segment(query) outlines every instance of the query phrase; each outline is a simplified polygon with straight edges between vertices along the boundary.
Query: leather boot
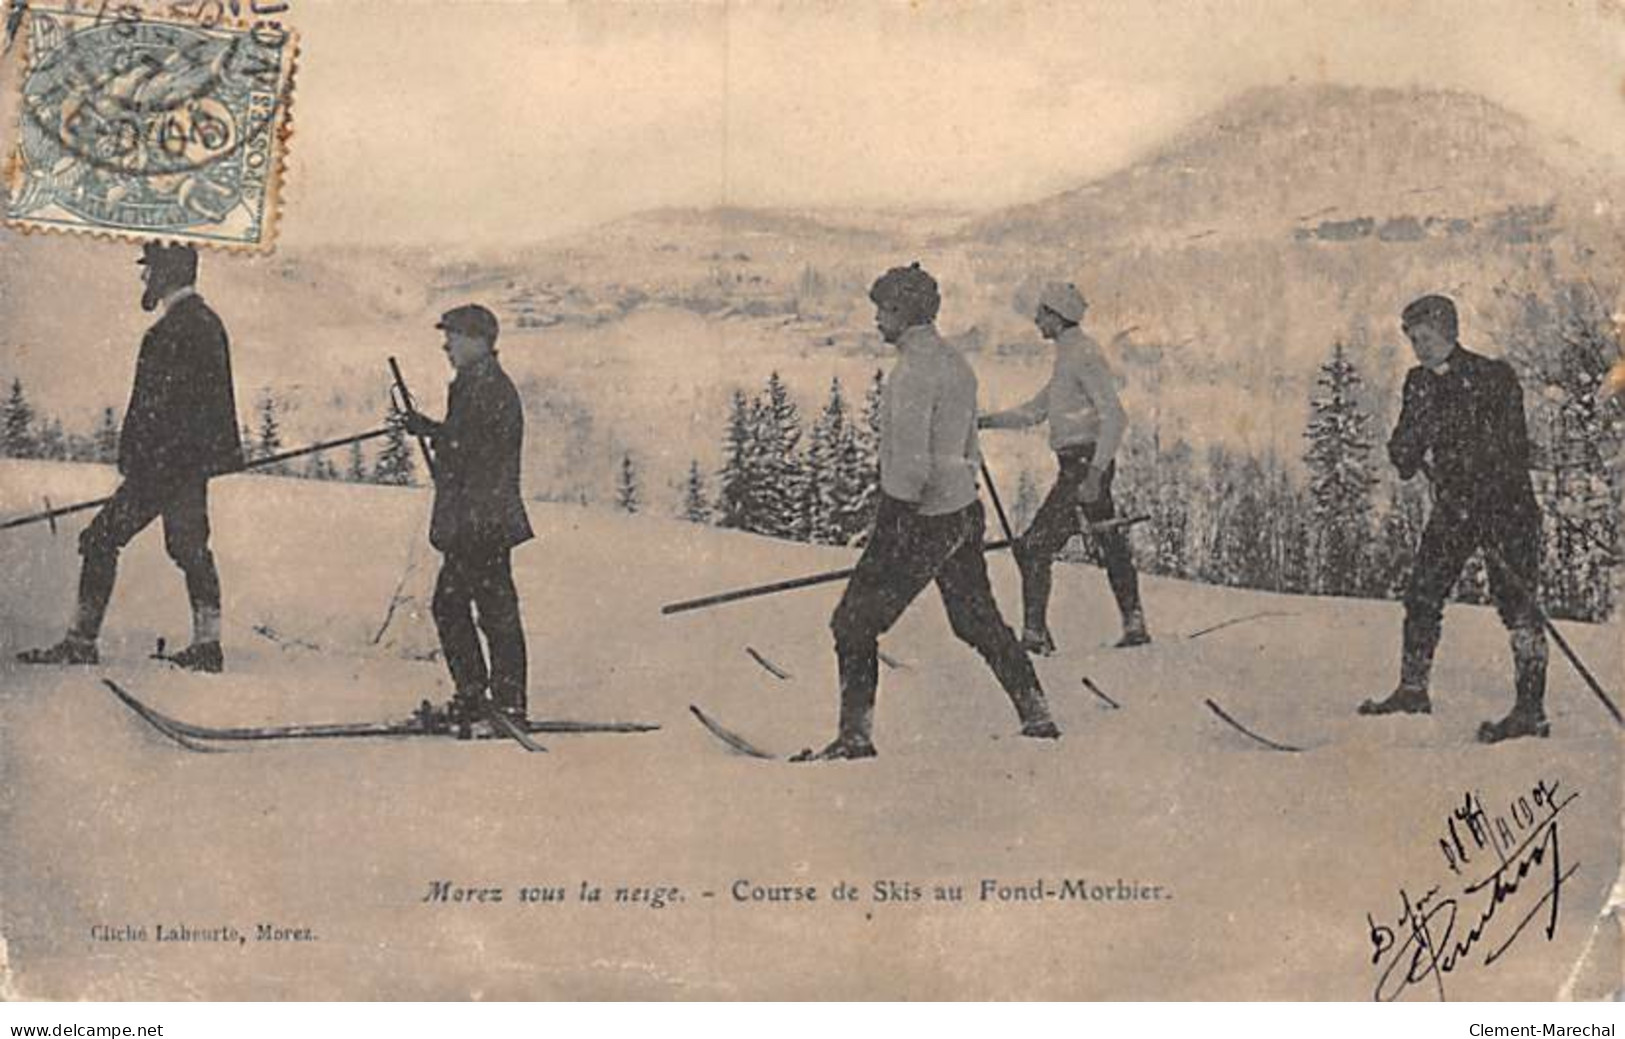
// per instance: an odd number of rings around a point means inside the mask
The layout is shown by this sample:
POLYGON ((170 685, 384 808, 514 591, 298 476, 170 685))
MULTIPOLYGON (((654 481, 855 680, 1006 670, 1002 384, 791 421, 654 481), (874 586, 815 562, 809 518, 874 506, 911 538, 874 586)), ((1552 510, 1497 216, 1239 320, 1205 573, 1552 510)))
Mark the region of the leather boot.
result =
POLYGON ((99 661, 97 642, 71 632, 59 642, 49 647, 28 649, 17 653, 16 658, 19 662, 27 664, 48 665, 68 664, 73 665, 96 665, 99 661))
POLYGON ((1062 733, 1052 718, 1045 693, 1036 682, 1029 687, 1008 693, 1022 723, 1021 736, 1039 739, 1059 739, 1062 733))
POLYGON ((1047 631, 1029 629, 1024 629, 1021 639, 1021 644, 1024 650, 1031 655, 1040 656, 1050 656, 1056 652, 1056 645, 1051 634, 1047 631))
POLYGON ((217 640, 208 642, 197 642, 176 653, 163 658, 169 662, 186 670, 202 673, 218 674, 223 672, 224 662, 222 646, 217 640))
POLYGON ((1129 648, 1148 644, 1152 641, 1146 626, 1143 608, 1135 606, 1123 613, 1122 626, 1122 635, 1116 644, 1116 648, 1129 648))
POLYGON ((1416 631, 1408 622, 1405 627, 1400 680, 1397 689, 1388 697, 1380 701, 1369 699, 1359 704, 1358 713, 1362 715, 1382 715, 1398 713, 1417 714, 1431 714, 1431 704, 1428 693, 1432 663, 1437 640, 1416 631))
POLYGON ((1522 628, 1511 631, 1510 640, 1514 659, 1516 696, 1514 709, 1499 721, 1482 723, 1478 732, 1478 741, 1489 744, 1509 739, 1531 736, 1543 738, 1549 736, 1550 728, 1544 710, 1544 699, 1548 658, 1548 648, 1544 631, 1539 628, 1522 628))
POLYGON ((446 708, 446 716, 457 737, 461 739, 472 739, 474 724, 484 718, 485 689, 472 687, 454 693, 446 708))
POLYGON ((873 758, 878 754, 872 742, 874 690, 865 683, 852 680, 851 674, 842 684, 840 714, 837 738, 817 752, 806 748, 789 759, 794 762, 806 762, 873 758))

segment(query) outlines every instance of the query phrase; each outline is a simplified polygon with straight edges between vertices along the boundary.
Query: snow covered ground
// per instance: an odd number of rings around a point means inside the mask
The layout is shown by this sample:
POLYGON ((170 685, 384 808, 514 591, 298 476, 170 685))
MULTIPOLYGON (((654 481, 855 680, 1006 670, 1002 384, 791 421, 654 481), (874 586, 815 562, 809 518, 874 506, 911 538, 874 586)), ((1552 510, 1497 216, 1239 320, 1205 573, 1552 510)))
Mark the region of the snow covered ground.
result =
MULTIPOLYGON (((950 635, 941 607, 928 594, 882 644, 901 667, 882 669, 874 762, 801 767, 735 756, 688 717, 694 702, 765 747, 788 752, 830 737, 837 703, 827 621, 839 584, 666 618, 661 603, 848 564, 851 551, 802 547, 655 518, 532 504, 538 539, 515 554, 533 660, 533 716, 658 721, 657 734, 544 737, 552 753, 531 756, 509 743, 419 739, 260 744, 200 755, 168 744, 100 686, 110 676, 168 713, 201 724, 382 720, 448 694, 426 605, 438 559, 425 543, 428 492, 236 476, 213 484, 214 543, 225 587, 227 675, 178 674, 146 658, 156 637, 187 641, 186 595, 154 529, 127 550, 98 668, 22 669, 12 652, 57 638, 71 608, 81 516, 0 535, 0 915, 12 997, 59 998, 983 997, 1369 999, 1394 949, 1374 966, 1373 923, 1403 939, 1400 894, 1459 899, 1458 941, 1492 901, 1461 889, 1488 872, 1494 851, 1475 849, 1457 877, 1441 849, 1451 811, 1471 791, 1517 835, 1557 836, 1562 870, 1557 928, 1547 939, 1549 857, 1503 899, 1475 946, 1441 980, 1449 998, 1526 999, 1597 995, 1621 983, 1620 932, 1602 913, 1620 864, 1620 743, 1608 717, 1553 647, 1550 738, 1480 748, 1473 730, 1510 706, 1509 653, 1493 610, 1454 606, 1447 616, 1431 719, 1357 719, 1354 704, 1393 687, 1400 613, 1398 605, 1280 596, 1147 578, 1144 591, 1157 644, 1137 651, 1106 650, 1117 629, 1103 573, 1061 566, 1053 609, 1061 653, 1038 663, 1066 739, 1049 746, 1014 738, 1014 715, 981 662, 950 635), (1574 799, 1546 829, 1521 827, 1513 804, 1543 783, 1574 799), (1202 704, 1210 696, 1257 730, 1306 752, 1273 753, 1223 725, 1202 704), (156 941, 157 927, 234 928, 244 941, 156 941), (435 883, 502 891, 502 901, 425 901, 435 883), (1021 901, 1014 890, 1038 882, 1091 896, 1021 901), (815 901, 753 900, 752 891, 812 888, 815 901), (791 674, 781 681, 749 659, 750 645, 791 674), (1482 961, 1533 912, 1533 920, 1491 965, 1482 961), (562 889, 563 901, 520 901, 525 889, 562 889), (1195 630, 1257 613, 1270 613, 1188 640, 1195 630), (1113 711, 1083 685, 1084 675, 1123 706, 1113 711), (582 882, 603 889, 601 902, 581 901, 582 882), (261 923, 296 936, 261 940, 261 923)), ((2 463, 0 516, 108 492, 115 477, 95 467, 2 463)), ((1564 624, 1563 631, 1617 696, 1621 667, 1619 628, 1564 624)), ((1008 619, 1019 619, 1015 567, 1001 554, 988 564, 1008 619)), ((1438 998, 1431 975, 1405 997, 1438 998)))

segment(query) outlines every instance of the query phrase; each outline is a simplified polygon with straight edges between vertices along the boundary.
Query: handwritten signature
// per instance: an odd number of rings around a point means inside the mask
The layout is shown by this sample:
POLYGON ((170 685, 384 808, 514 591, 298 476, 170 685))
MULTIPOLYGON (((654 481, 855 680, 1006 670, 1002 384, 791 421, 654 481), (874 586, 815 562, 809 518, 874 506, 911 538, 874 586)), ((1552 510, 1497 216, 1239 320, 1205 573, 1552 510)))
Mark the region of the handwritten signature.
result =
POLYGON ((1381 969, 1372 998, 1381 1001, 1398 1000, 1409 987, 1431 980, 1441 1001, 1446 998, 1444 980, 1482 946, 1484 967, 1494 964, 1545 910, 1545 938, 1553 940, 1558 926, 1562 885, 1580 868, 1578 862, 1564 866, 1559 843, 1559 814, 1580 795, 1559 793, 1559 782, 1543 780, 1509 804, 1508 813, 1491 817, 1478 794, 1469 792, 1452 812, 1439 847, 1451 872, 1465 879, 1474 862, 1484 858, 1492 869, 1447 893, 1438 884, 1417 898, 1404 888, 1399 889, 1400 911, 1391 925, 1367 915, 1373 966, 1381 969), (1471 927, 1459 926, 1477 913, 1471 927))

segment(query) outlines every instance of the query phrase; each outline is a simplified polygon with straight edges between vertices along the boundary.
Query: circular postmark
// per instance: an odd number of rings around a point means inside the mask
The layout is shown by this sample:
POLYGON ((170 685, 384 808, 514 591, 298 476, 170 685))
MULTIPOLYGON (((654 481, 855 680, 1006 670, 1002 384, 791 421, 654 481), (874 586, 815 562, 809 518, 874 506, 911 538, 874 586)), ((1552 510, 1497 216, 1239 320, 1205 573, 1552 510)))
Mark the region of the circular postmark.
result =
POLYGON ((52 45, 38 56, 23 84, 25 118, 20 149, 29 177, 65 209, 83 219, 141 229, 181 229, 220 221, 243 201, 244 181, 259 175, 253 166, 271 122, 265 93, 275 91, 282 42, 273 26, 231 31, 144 20, 127 14, 80 27, 46 25, 38 35, 52 45))

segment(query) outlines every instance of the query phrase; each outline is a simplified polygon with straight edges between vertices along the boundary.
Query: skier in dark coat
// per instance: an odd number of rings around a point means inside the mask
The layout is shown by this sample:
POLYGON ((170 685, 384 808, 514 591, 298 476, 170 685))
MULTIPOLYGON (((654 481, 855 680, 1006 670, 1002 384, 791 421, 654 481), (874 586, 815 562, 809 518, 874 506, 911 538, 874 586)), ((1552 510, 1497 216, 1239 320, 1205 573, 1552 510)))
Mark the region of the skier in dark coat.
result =
POLYGON ((162 516, 166 551, 183 572, 192 609, 193 642, 170 660, 186 668, 209 672, 222 671, 220 583, 209 541, 207 487, 210 477, 238 469, 244 463, 238 429, 227 334, 219 318, 195 290, 198 256, 192 246, 150 243, 143 248, 143 309, 161 314, 143 338, 119 440, 118 467, 124 480, 81 535, 78 547, 83 558, 76 617, 64 639, 53 646, 19 653, 23 663, 97 663, 97 643, 115 581, 119 552, 149 523, 162 516))
POLYGON ((1360 714, 1430 713, 1428 684, 1446 598, 1474 550, 1485 548, 1491 592, 1510 637, 1515 669, 1515 707, 1503 720, 1483 723, 1477 736, 1485 742, 1550 733, 1543 706, 1549 650, 1538 604, 1541 519, 1529 477, 1530 450, 1520 385, 1511 365, 1470 352, 1459 344, 1457 312, 1451 299, 1438 295, 1420 298, 1404 309, 1402 324, 1420 363, 1405 378, 1401 416, 1387 448, 1402 480, 1424 471, 1433 483, 1435 503, 1422 537, 1406 593, 1401 674, 1398 689, 1386 699, 1361 703, 1360 714))
POLYGON ((456 374, 449 388, 446 417, 439 423, 411 410, 404 419, 407 432, 431 439, 435 464, 435 494, 430 531, 430 543, 444 555, 431 606, 454 689, 452 712, 457 719, 478 718, 488 691, 492 705, 519 722, 527 716, 527 647, 511 565, 511 550, 534 536, 522 501, 520 477, 524 432, 523 409, 519 394, 497 359, 495 344, 499 329, 496 317, 483 306, 469 304, 446 312, 436 326, 445 333, 445 349, 456 374), (489 654, 481 647, 478 633, 484 634, 489 654))
POLYGON ((803 751, 796 761, 873 758, 872 719, 878 681, 878 638, 892 627, 925 586, 936 582, 955 635, 979 651, 1018 711, 1024 736, 1053 739, 1060 736, 1030 660, 1001 616, 989 584, 983 551, 985 521, 976 483, 980 459, 976 429, 977 378, 962 355, 942 340, 933 324, 941 302, 935 280, 917 265, 889 270, 870 289, 882 338, 897 346, 900 357, 883 388, 879 507, 870 537, 832 619, 841 689, 838 737, 821 751, 803 751))

